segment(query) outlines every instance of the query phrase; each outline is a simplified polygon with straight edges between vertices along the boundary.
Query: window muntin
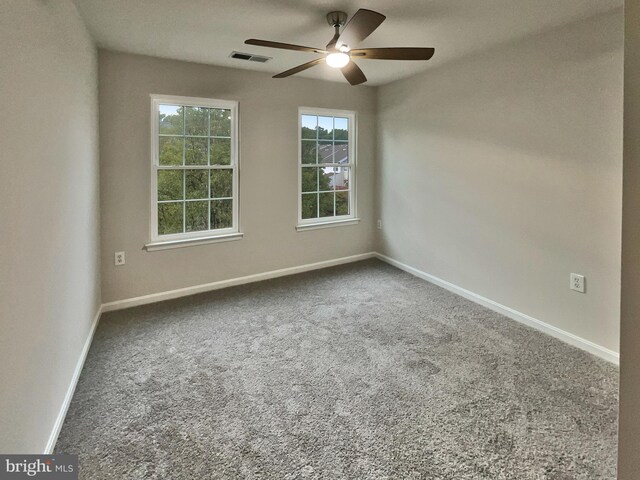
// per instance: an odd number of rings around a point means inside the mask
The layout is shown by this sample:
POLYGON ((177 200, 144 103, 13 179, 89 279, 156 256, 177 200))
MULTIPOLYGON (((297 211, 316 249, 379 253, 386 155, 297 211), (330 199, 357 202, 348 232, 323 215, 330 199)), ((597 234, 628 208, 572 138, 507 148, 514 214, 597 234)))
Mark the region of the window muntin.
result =
POLYGON ((152 176, 151 235, 152 241, 170 241, 184 239, 205 238, 238 232, 237 102, 181 97, 152 96, 152 176))
POLYGON ((298 221, 301 225, 336 221, 355 217, 355 147, 355 112, 300 108, 299 115, 299 216, 298 221))

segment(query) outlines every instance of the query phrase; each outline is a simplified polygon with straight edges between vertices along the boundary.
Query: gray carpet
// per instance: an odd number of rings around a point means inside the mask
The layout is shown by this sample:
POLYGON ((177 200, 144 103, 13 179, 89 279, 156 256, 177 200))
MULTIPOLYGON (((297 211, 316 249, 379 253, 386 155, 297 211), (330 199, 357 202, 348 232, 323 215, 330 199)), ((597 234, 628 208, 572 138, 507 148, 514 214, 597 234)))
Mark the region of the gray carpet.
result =
POLYGON ((103 315, 55 451, 80 454, 81 478, 90 479, 407 479, 615 479, 618 368, 376 260, 353 264, 219 291, 103 315))

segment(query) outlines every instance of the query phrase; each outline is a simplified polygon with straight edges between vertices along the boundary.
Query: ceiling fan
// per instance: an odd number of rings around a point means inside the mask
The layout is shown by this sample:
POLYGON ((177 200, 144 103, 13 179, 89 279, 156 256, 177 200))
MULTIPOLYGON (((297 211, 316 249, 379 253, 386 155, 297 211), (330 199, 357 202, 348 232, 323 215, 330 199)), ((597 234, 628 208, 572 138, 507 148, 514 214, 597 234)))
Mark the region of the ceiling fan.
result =
POLYGON ((340 69, 347 80, 352 85, 357 85, 366 82, 367 78, 359 67, 354 63, 354 59, 403 60, 429 60, 434 54, 435 48, 401 47, 353 49, 353 47, 366 38, 387 18, 379 13, 365 9, 359 9, 346 24, 347 14, 341 11, 330 12, 327 16, 327 21, 335 29, 335 34, 324 49, 296 45, 265 40, 253 39, 246 40, 245 44, 267 47, 316 53, 324 56, 277 74, 272 78, 284 78, 308 69, 325 61, 331 67, 340 69), (340 30, 344 24, 344 29, 340 30))

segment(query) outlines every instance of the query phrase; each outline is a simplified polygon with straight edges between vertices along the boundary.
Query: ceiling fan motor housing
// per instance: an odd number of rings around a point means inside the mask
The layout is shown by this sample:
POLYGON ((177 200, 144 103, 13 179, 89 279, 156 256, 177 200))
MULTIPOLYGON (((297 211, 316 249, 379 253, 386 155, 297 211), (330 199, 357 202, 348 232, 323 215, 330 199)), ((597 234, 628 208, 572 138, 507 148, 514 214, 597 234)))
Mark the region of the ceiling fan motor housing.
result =
POLYGON ((346 23, 347 17, 347 13, 340 11, 334 11, 327 14, 327 21, 329 25, 335 28, 341 27, 346 23))

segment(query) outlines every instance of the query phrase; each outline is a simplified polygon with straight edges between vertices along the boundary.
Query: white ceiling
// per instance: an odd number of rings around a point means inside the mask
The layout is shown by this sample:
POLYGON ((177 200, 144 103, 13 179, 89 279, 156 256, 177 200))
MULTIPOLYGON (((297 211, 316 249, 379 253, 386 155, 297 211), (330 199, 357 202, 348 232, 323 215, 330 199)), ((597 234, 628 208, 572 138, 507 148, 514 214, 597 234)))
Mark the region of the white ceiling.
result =
MULTIPOLYGON (((358 62, 369 80, 367 85, 381 85, 502 42, 620 7, 624 0, 370 0, 365 3, 345 0, 74 0, 100 48, 275 73, 316 58, 315 54, 280 50, 244 45, 244 39, 256 38, 324 48, 333 33, 324 16, 331 10, 342 10, 351 15, 360 7, 375 10, 387 16, 386 21, 360 46, 367 47, 414 46, 436 47, 435 56, 429 62, 362 60, 358 62), (267 64, 261 64, 228 58, 232 50, 274 57, 267 64)), ((329 80, 344 81, 341 73, 323 64, 298 75, 329 80)))

